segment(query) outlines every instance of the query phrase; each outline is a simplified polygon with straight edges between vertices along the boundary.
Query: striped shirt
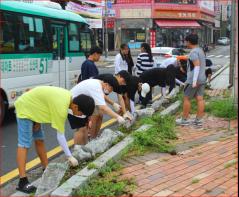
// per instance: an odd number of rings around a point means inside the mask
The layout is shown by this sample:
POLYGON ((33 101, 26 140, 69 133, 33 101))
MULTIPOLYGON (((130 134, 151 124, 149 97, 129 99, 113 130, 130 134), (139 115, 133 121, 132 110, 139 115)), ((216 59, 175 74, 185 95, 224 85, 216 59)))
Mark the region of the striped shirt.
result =
POLYGON ((154 67, 154 63, 153 59, 151 62, 150 59, 149 54, 147 53, 140 53, 137 59, 136 70, 136 75, 139 76, 145 71, 148 70, 152 69, 154 67))

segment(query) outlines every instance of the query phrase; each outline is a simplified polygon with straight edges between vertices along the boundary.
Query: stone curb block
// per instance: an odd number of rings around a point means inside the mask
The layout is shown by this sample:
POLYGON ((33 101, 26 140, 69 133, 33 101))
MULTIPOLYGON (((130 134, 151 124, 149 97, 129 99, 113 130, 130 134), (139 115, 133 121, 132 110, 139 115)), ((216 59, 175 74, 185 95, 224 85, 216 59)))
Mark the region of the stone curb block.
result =
MULTIPOLYGON (((51 196, 71 196, 74 191, 75 188, 78 188, 83 186, 84 185, 88 182, 90 178, 97 176, 101 169, 106 165, 108 161, 117 159, 127 147, 133 143, 133 136, 129 136, 114 146, 103 154, 93 162, 97 167, 97 169, 92 169, 90 170, 86 167, 75 175, 73 176, 64 183, 54 191, 51 194, 51 196)), ((180 104, 179 100, 171 105, 166 109, 159 114, 164 115, 175 113, 175 111, 179 108, 180 104)), ((137 128, 136 132, 143 132, 150 128, 152 126, 150 125, 143 125, 138 129, 137 128)))

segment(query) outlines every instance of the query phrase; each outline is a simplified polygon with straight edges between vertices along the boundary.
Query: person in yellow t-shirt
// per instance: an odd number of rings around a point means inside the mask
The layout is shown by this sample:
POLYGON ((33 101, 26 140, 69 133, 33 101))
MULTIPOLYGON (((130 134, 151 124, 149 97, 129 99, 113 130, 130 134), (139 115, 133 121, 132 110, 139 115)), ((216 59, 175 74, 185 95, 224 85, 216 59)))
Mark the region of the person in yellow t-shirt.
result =
POLYGON ((91 116, 95 107, 95 103, 92 97, 82 94, 72 99, 71 92, 62 88, 47 86, 39 86, 25 93, 20 97, 19 97, 15 103, 16 112, 18 129, 18 139, 17 160, 20 179, 18 185, 17 190, 27 193, 32 193, 36 191, 36 187, 30 184, 26 175, 26 167, 27 153, 32 143, 32 139, 34 139, 37 153, 41 161, 44 170, 48 164, 48 162, 44 142, 44 135, 41 124, 45 123, 49 123, 53 128, 57 130, 57 139, 72 166, 77 166, 78 162, 72 155, 68 147, 64 133, 64 128, 68 113, 68 110, 72 110, 73 114, 80 117, 91 116))

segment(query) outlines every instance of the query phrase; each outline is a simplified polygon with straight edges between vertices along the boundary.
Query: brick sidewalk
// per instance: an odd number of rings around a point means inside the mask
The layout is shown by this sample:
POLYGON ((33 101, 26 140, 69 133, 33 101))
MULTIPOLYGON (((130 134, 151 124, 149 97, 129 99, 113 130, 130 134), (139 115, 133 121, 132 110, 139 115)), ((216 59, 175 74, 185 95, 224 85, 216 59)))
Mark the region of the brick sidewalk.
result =
POLYGON ((220 137, 213 139, 209 142, 201 143, 201 145, 195 146, 174 156, 168 154, 150 153, 143 156, 135 157, 130 158, 121 162, 124 166, 121 178, 129 178, 134 177, 137 184, 137 189, 134 194, 138 196, 199 196, 204 195, 211 196, 215 196, 219 195, 224 196, 238 196, 238 191, 237 187, 238 183, 238 153, 237 148, 238 130, 237 121, 232 121, 231 126, 234 132, 228 132, 228 122, 218 118, 210 117, 206 119, 203 129, 196 129, 193 127, 176 127, 179 137, 178 143, 182 144, 190 141, 194 141, 217 134, 219 132, 223 131, 227 134, 227 137, 220 137))

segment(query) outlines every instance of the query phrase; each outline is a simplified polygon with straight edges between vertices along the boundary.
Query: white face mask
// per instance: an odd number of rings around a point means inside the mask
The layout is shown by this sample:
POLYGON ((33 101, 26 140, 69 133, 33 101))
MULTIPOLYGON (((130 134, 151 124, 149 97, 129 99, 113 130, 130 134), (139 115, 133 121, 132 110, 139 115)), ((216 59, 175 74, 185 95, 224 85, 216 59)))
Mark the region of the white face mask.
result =
POLYGON ((103 91, 105 95, 109 95, 109 91, 106 89, 103 90, 103 91))
POLYGON ((83 119, 87 117, 86 115, 82 115, 80 116, 76 116, 83 119))

